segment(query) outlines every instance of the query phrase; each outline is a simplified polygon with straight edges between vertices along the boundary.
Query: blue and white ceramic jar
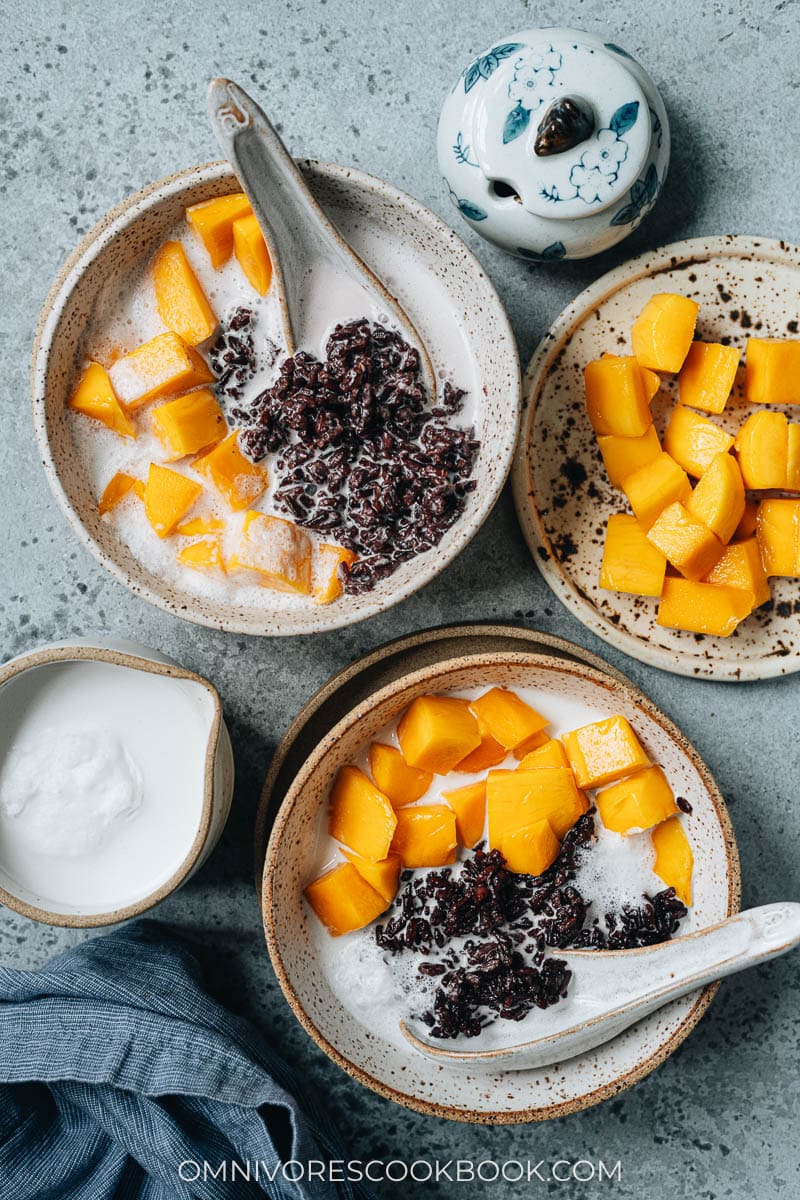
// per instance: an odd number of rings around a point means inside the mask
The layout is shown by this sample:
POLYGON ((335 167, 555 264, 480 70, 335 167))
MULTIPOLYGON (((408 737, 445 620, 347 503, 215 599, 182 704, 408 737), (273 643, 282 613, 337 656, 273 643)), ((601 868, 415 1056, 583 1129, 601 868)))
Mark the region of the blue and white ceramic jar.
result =
POLYGON ((632 232, 655 204, 668 168, 670 148, 667 114, 655 85, 642 66, 619 47, 594 34, 559 28, 524 31, 499 42, 468 64, 443 105, 438 128, 438 163, 454 204, 479 234, 514 254, 536 261, 586 257, 608 249, 632 232))

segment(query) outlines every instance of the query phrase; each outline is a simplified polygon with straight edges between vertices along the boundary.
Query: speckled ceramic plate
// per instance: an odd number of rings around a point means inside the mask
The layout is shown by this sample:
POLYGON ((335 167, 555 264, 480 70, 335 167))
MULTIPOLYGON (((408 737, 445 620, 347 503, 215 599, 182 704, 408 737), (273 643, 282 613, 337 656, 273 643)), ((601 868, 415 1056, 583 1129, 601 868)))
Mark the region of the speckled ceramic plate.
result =
POLYGON ((348 1012, 333 993, 324 976, 302 891, 314 869, 318 818, 336 771, 421 693, 495 684, 535 687, 599 715, 621 712, 632 722, 653 760, 662 764, 675 790, 688 799, 693 811, 686 824, 695 854, 694 903, 686 928, 702 928, 738 910, 740 883, 738 856, 727 811, 713 779, 696 752, 665 715, 632 686, 585 665, 545 655, 496 651, 453 659, 412 671, 356 703, 307 757, 288 790, 270 837, 264 871, 262 906, 267 943, 278 980, 298 1020, 323 1050, 354 1078, 388 1098, 426 1114, 479 1123, 496 1124, 548 1119, 598 1103, 647 1075, 681 1043, 707 1009, 716 984, 668 1005, 603 1047, 581 1057, 537 1071, 498 1071, 487 1066, 468 1070, 450 1068, 377 1034, 348 1012))
MULTIPOLYGON (((800 670, 800 587, 795 579, 772 580, 774 603, 753 613, 729 639, 715 638, 662 628, 656 623, 657 599, 625 596, 598 588, 606 521, 614 512, 629 511, 624 495, 610 485, 584 407, 583 368, 604 351, 628 353, 630 326, 654 292, 677 291, 700 302, 697 338, 744 346, 747 336, 796 336, 800 309, 800 249, 764 239, 728 236, 684 241, 641 256, 602 277, 562 312, 534 354, 525 376, 523 425, 513 473, 515 502, 523 530, 536 562, 553 591, 584 624, 603 639, 644 662, 684 675, 733 681, 769 678, 800 670)), ((712 418, 734 433, 752 408, 744 403, 740 378, 724 415, 712 418)), ((675 379, 666 380, 653 406, 660 434, 678 393, 675 379)))

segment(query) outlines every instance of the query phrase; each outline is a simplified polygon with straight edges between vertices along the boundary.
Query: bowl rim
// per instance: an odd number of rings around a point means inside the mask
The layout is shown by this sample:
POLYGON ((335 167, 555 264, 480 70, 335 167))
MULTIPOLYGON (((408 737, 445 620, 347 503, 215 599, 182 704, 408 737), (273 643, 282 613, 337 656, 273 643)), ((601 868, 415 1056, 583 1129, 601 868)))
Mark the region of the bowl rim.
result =
POLYGON ((44 924, 73 928, 94 928, 124 921, 142 914, 163 900, 186 881, 200 861, 211 829, 214 805, 215 764, 220 733, 223 727, 221 700, 216 688, 201 676, 174 663, 147 658, 117 648, 82 643, 45 646, 16 657, 0 667, 0 688, 14 678, 32 669, 61 662, 90 661, 107 663, 146 673, 192 682, 203 687, 211 699, 213 711, 204 758, 203 779, 203 800, 197 829, 192 843, 182 861, 169 878, 147 895, 132 903, 113 910, 97 913, 60 913, 29 903, 0 885, 0 903, 23 916, 44 924))
MULTIPOLYGON (((34 429, 44 472, 58 504, 80 542, 113 577, 150 604, 194 624, 238 634, 265 636, 264 631, 253 627, 259 621, 259 609, 248 619, 238 614, 218 618, 196 611, 195 597, 181 589, 172 599, 160 594, 137 572, 136 578, 105 552, 81 519, 61 482, 47 432, 45 384, 51 348, 65 307, 82 274, 113 238, 135 223, 138 217, 165 197, 181 193, 188 185, 237 178, 227 160, 214 160, 167 175, 129 195, 106 212, 82 238, 61 267, 46 296, 36 326, 31 357, 30 388, 34 429)), ((500 467, 494 489, 481 489, 480 503, 468 524, 454 523, 455 545, 447 554, 434 555, 425 569, 416 572, 388 598, 367 603, 355 615, 344 613, 337 617, 335 604, 310 611, 307 629, 285 629, 279 620, 269 631, 269 636, 303 636, 346 628, 392 608, 434 579, 457 558, 482 527, 497 502, 510 475, 518 438, 522 405, 522 374, 516 337, 497 289, 475 254, 449 225, 414 197, 377 176, 358 168, 303 158, 297 163, 304 172, 341 183, 351 178, 356 184, 409 210, 416 221, 427 228, 438 241, 456 248, 466 264, 476 270, 487 290, 499 332, 497 342, 504 341, 509 352, 509 386, 505 406, 508 413, 508 429, 499 459, 500 467)))
MULTIPOLYGON (((705 1013, 719 986, 719 981, 703 986, 689 1012, 667 1041, 642 1062, 619 1077, 573 1099, 513 1111, 481 1112, 431 1101, 404 1092, 380 1080, 352 1062, 326 1038, 306 1013, 284 966, 277 937, 274 910, 273 876, 280 857, 280 845, 285 827, 310 777, 339 740, 361 718, 357 707, 334 726, 306 760, 292 782, 275 817, 265 857, 260 900, 266 944, 279 985, 297 1020, 325 1054, 355 1080, 384 1097, 422 1114, 475 1124, 518 1124, 553 1119, 594 1106, 628 1088, 648 1075, 677 1049, 705 1013)), ((712 803, 724 841, 728 874, 727 916, 737 913, 741 898, 741 868, 734 830, 727 807, 712 773, 692 743, 659 707, 631 682, 624 682, 587 665, 567 662, 548 655, 520 651, 469 654, 408 673, 375 692, 368 701, 372 707, 419 683, 433 683, 446 690, 441 681, 465 667, 504 665, 536 666, 561 673, 586 677, 612 693, 621 693, 644 711, 682 750, 698 773, 712 803)))

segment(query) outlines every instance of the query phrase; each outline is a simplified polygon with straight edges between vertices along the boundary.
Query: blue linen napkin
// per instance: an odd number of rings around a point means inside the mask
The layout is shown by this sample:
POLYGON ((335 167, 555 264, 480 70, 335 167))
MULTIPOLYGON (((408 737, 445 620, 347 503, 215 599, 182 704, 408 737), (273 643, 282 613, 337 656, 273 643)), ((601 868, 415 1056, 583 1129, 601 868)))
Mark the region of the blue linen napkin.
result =
POLYGON ((0 1199, 5 1200, 247 1200, 266 1195, 277 1200, 315 1200, 322 1197, 368 1200, 374 1193, 362 1184, 321 1180, 305 1165, 342 1159, 329 1125, 307 1095, 298 1103, 301 1090, 296 1074, 270 1047, 251 1023, 230 1013, 203 991, 199 966, 190 949, 157 922, 140 920, 64 953, 36 972, 0 967, 0 1199))

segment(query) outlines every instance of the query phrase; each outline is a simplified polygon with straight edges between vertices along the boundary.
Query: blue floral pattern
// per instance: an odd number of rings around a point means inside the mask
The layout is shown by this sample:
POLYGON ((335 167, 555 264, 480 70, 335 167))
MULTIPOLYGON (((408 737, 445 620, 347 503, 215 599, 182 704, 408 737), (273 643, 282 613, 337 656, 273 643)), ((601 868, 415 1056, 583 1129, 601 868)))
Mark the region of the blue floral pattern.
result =
POLYGON ((534 251, 524 247, 517 247, 517 253, 522 257, 537 262, 556 261, 564 258, 566 254, 566 249, 563 242, 557 241, 547 246, 540 252, 534 251))
POLYGON ((448 189, 451 201, 463 216, 472 221, 477 222, 485 220, 488 216, 487 212, 473 202, 458 196, 446 179, 444 181, 448 189))
POLYGON ((547 90, 551 88, 556 74, 562 67, 562 55, 551 46, 548 50, 535 51, 528 48, 515 64, 513 77, 508 86, 508 96, 513 105, 505 120, 502 137, 503 143, 507 144, 523 134, 530 124, 531 114, 544 103, 547 90))
POLYGON ((597 130, 591 142, 571 171, 569 181, 575 191, 568 195, 561 195, 556 186, 542 188, 540 192, 542 197, 554 203, 578 198, 588 205, 607 202, 613 197, 621 166, 628 156, 628 144, 623 135, 635 126, 639 112, 639 101, 632 101, 619 107, 612 116, 608 126, 597 130))
POLYGON ((504 59, 509 57, 521 48, 521 43, 512 43, 497 45, 486 54, 475 59, 464 71, 464 90, 467 94, 481 79, 488 79, 504 59))
POLYGON ((660 189, 658 174, 653 162, 642 177, 634 182, 631 189, 629 203, 617 212, 609 224, 615 226, 637 223, 654 204, 660 189))
POLYGON ((463 133, 459 131, 452 149, 456 160, 459 164, 475 167, 479 167, 479 163, 470 158, 470 145, 464 142, 463 133))

